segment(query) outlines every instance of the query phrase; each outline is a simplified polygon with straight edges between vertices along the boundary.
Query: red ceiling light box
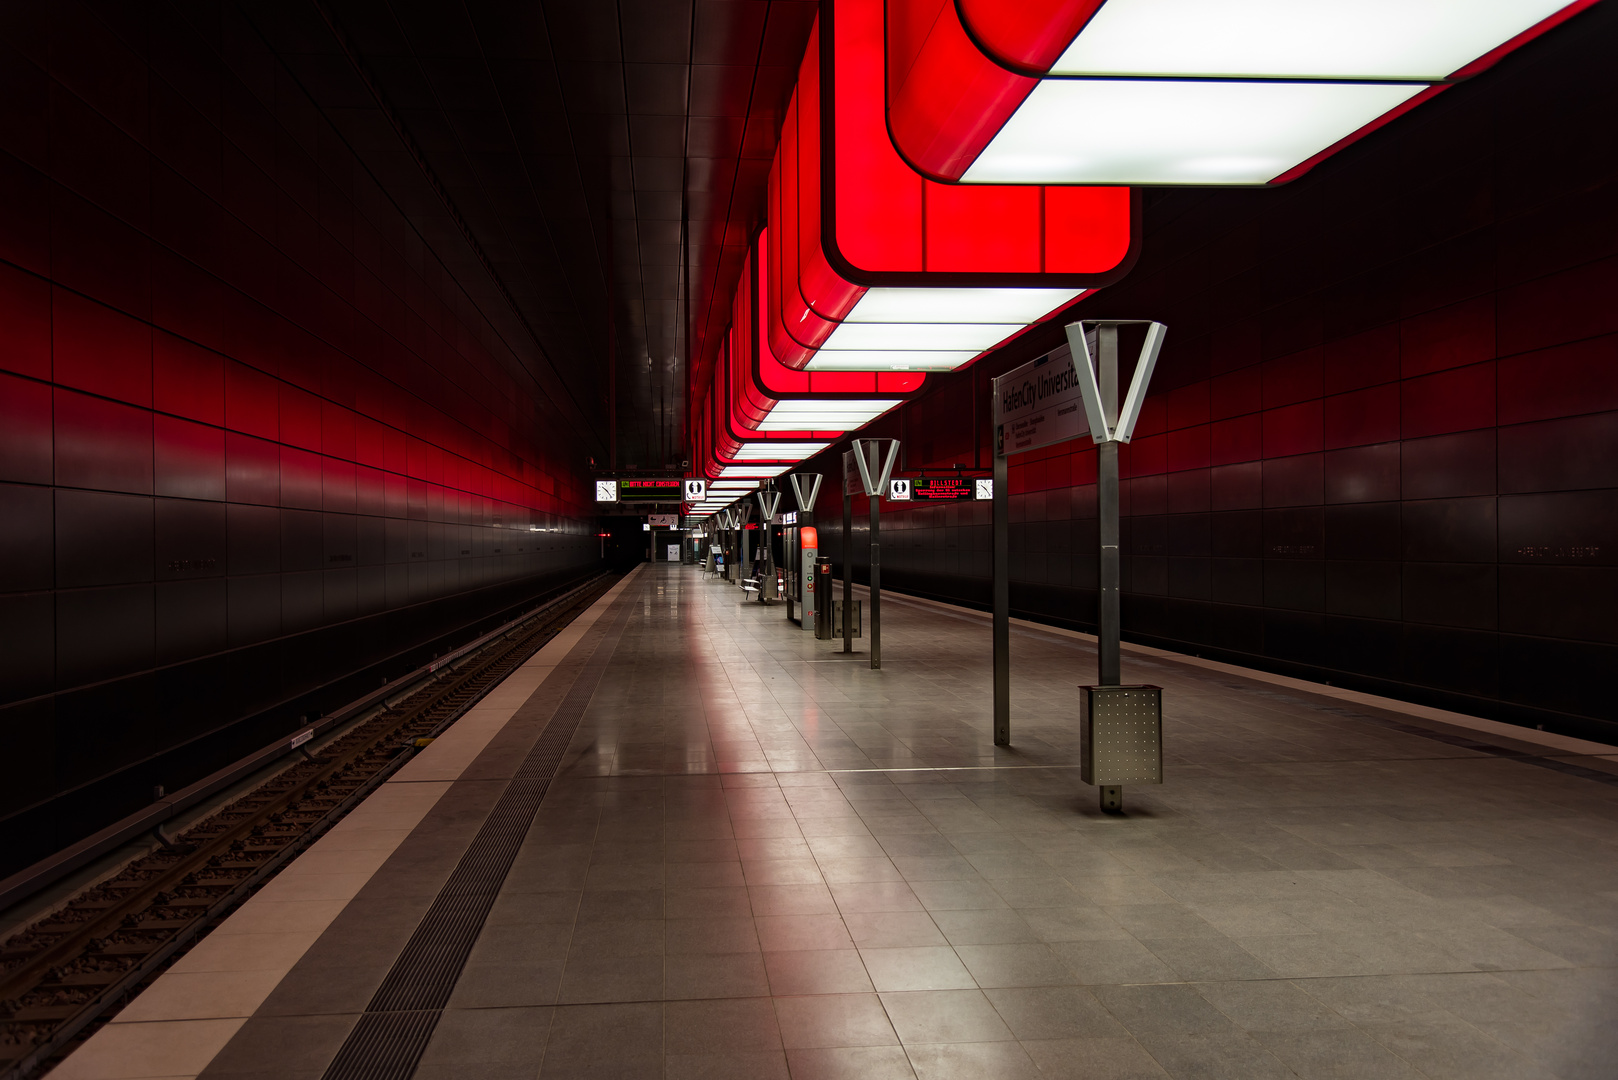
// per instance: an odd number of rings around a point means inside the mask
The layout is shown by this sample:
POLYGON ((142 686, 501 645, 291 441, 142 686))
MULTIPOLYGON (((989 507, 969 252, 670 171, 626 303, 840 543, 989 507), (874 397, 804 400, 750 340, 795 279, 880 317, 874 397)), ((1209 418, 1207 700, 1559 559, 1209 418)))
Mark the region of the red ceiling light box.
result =
POLYGON ((704 409, 705 441, 700 457, 705 474, 714 478, 762 469, 774 475, 822 450, 845 432, 860 427, 901 403, 924 383, 924 372, 807 372, 784 367, 771 351, 760 326, 762 275, 770 235, 765 229, 749 252, 734 301, 732 322, 717 362, 715 382, 704 409))
POLYGON ((729 354, 733 418, 738 429, 767 433, 797 433, 794 437, 813 437, 817 433, 833 437, 862 426, 899 403, 923 384, 925 373, 905 371, 802 371, 785 366, 774 352, 760 318, 766 305, 764 265, 768 262, 770 230, 761 233, 750 252, 738 294, 729 354))
POLYGON ((1096 287, 1120 278, 1134 258, 1136 202, 1127 189, 1004 185, 964 188, 933 182, 917 174, 896 152, 884 122, 883 0, 825 0, 789 105, 770 183, 768 216, 777 246, 768 252, 768 342, 783 366, 811 371, 954 370, 1096 287))

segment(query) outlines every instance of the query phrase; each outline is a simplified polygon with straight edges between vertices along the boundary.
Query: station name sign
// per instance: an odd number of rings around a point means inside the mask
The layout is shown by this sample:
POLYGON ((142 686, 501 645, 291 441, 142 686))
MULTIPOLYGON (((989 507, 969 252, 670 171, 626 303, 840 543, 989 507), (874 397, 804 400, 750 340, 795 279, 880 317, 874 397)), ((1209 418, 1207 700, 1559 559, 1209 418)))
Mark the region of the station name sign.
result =
POLYGON ((1077 438, 1088 433, 1089 429, 1078 379, 1068 347, 1064 346, 1055 351, 996 378, 994 401, 1003 454, 1010 455, 1077 438))

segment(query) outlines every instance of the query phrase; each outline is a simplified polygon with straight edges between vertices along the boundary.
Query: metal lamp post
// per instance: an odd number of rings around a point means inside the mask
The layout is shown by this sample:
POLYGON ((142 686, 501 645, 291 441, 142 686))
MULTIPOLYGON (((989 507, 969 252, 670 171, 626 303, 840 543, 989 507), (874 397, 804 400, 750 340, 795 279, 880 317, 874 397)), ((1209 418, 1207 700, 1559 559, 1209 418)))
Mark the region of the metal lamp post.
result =
POLYGON ((1101 809, 1108 812, 1121 812, 1123 782, 1161 783, 1161 687, 1121 685, 1121 582, 1119 445, 1130 441, 1166 331, 1164 324, 1145 320, 1088 320, 1066 326, 1073 367, 1090 430, 1098 451, 1098 597, 1097 628, 1098 684, 1082 687, 1081 777, 1099 788, 1101 809), (1126 396, 1119 406, 1118 331, 1122 325, 1146 325, 1146 337, 1126 396))
MULTIPOLYGON (((870 668, 881 668, 880 638, 880 497, 887 488, 898 454, 900 441, 889 439, 854 439, 851 450, 845 453, 845 529, 851 529, 852 492, 849 462, 851 457, 860 486, 869 499, 870 533, 869 593, 870 597, 870 668)), ((849 626, 851 589, 851 570, 845 570, 844 608, 845 652, 851 651, 849 626)))
POLYGON ((775 490, 771 481, 770 486, 755 493, 760 512, 764 552, 764 569, 760 578, 759 598, 761 602, 768 603, 774 588, 773 546, 771 542, 770 529, 782 496, 780 491, 775 490))

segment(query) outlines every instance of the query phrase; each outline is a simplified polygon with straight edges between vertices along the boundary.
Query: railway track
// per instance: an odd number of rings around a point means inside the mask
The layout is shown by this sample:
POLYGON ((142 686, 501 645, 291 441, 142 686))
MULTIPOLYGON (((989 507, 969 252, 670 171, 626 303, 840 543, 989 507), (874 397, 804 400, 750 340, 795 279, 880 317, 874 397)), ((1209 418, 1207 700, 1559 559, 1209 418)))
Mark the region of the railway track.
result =
POLYGON ((278 871, 611 587, 617 576, 604 575, 552 604, 453 667, 437 672, 395 701, 190 828, 86 891, 0 945, 0 1080, 27 1080, 60 1059, 278 871))

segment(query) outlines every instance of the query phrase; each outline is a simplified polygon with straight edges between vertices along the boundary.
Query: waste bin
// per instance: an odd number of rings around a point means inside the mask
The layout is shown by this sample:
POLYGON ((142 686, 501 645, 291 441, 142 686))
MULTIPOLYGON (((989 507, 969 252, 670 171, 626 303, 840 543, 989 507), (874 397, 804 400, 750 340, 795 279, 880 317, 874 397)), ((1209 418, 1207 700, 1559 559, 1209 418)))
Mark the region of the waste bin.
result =
POLYGON ((832 564, 830 558, 820 558, 814 564, 810 587, 813 591, 812 609, 814 614, 813 628, 816 639, 828 640, 838 635, 839 629, 833 621, 833 598, 834 580, 832 564))
POLYGON ((1102 789, 1102 809, 1121 810, 1122 786, 1126 784, 1162 784, 1161 687, 1148 685, 1127 686, 1081 686, 1081 780, 1102 789))

